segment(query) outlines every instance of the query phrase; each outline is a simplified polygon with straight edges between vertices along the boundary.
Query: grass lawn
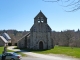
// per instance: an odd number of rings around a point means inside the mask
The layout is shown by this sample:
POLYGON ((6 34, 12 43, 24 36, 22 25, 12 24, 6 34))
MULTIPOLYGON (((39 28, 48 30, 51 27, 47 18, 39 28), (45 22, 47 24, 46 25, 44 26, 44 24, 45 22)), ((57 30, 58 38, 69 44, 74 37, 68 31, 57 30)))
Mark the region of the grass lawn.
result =
POLYGON ((68 47, 56 46, 55 45, 54 49, 47 50, 43 50, 39 51, 40 50, 28 50, 30 51, 43 54, 62 54, 70 56, 77 58, 80 58, 80 48, 72 47, 74 48, 68 47))
POLYGON ((2 54, 4 48, 2 47, 0 47, 0 54, 2 54))
MULTIPOLYGON (((0 47, 0 53, 1 55, 4 49, 4 47, 0 47)), ((15 52, 21 55, 22 56, 27 56, 27 55, 20 52, 15 52)), ((15 51, 8 50, 8 52, 13 52, 15 51)))

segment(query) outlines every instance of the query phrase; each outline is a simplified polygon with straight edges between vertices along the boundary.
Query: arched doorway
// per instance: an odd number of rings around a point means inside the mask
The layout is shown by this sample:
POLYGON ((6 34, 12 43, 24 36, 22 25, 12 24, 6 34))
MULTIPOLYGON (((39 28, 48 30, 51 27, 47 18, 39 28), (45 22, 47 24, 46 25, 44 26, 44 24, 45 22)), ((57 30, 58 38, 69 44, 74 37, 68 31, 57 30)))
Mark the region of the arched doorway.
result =
POLYGON ((39 43, 39 49, 42 50, 43 48, 43 42, 41 40, 39 43))

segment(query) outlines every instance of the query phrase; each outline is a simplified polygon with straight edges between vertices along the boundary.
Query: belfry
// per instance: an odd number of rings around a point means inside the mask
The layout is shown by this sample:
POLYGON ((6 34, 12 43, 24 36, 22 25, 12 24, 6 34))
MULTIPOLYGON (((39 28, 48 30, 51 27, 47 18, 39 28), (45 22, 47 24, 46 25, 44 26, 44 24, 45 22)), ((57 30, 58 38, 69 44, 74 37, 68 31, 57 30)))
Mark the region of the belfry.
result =
MULTIPOLYGON (((51 35, 52 31, 50 27, 47 23, 47 19, 45 15, 40 11, 34 19, 34 23, 30 30, 30 33, 29 34, 24 36, 25 39, 22 39, 20 40, 25 41, 23 45, 25 47, 26 45, 26 48, 31 49, 39 50, 38 49, 40 50, 45 49, 50 49, 54 47, 53 40, 51 37, 51 35), (26 43, 26 44, 25 45, 25 43, 26 43)), ((21 47, 19 45, 21 44, 19 44, 18 47, 21 47)), ((21 41, 17 42, 20 43, 20 42, 21 41)))

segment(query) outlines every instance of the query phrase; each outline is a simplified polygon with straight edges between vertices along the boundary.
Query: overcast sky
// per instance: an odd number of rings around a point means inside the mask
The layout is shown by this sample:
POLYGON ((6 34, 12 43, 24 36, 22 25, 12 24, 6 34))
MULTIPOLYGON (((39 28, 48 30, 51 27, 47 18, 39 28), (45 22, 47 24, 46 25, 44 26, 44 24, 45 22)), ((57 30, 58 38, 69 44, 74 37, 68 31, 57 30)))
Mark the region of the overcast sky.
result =
POLYGON ((40 11, 41 10, 48 19, 47 20, 49 25, 52 29, 53 30, 57 31, 70 30, 74 30, 72 29, 76 30, 80 29, 80 10, 73 12, 66 12, 65 9, 66 8, 64 8, 57 3, 53 3, 45 2, 41 0, 0 0, 0 30, 6 29, 4 30, 11 29, 15 29, 20 31, 24 31, 25 30, 29 31, 31 27, 34 23, 34 18, 40 11))

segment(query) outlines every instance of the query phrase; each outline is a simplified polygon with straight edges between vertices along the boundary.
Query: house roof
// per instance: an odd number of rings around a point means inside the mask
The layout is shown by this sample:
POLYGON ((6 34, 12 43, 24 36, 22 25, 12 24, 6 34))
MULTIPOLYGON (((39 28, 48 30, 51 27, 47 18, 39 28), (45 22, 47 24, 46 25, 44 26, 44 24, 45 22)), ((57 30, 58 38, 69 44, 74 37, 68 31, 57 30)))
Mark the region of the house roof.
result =
POLYGON ((7 33, 3 33, 7 38, 8 39, 10 40, 11 39, 9 35, 7 33))
POLYGON ((0 37, 5 43, 9 43, 8 42, 3 36, 0 36, 0 37))
POLYGON ((25 34, 23 37, 18 40, 19 41, 25 37, 30 35, 30 31, 29 33, 25 34))

